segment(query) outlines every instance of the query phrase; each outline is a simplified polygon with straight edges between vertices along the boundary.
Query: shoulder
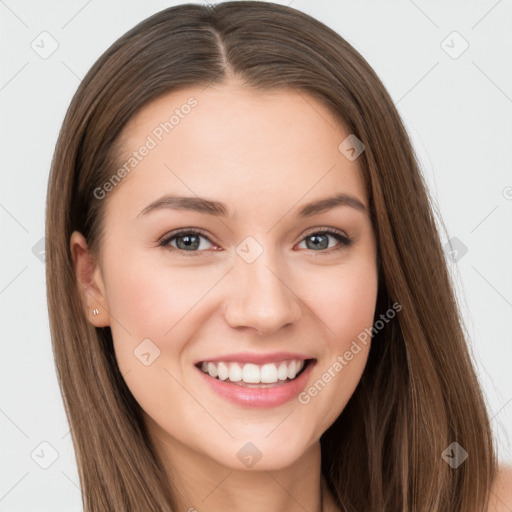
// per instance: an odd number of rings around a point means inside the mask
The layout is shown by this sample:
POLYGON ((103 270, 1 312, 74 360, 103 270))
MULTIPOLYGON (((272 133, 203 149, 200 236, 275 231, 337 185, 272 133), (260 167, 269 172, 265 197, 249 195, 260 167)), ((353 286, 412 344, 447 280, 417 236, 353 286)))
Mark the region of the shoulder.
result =
POLYGON ((491 493, 489 501, 489 506, 486 512, 510 512, 512 509, 512 465, 500 465, 491 489, 491 493))

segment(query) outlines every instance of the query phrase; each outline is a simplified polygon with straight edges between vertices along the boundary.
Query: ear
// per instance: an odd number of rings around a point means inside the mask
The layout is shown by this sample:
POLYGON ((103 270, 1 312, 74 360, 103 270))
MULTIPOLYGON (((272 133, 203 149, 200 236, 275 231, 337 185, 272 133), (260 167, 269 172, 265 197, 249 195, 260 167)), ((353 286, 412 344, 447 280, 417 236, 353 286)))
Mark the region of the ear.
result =
POLYGON ((97 327, 105 327, 110 325, 110 317, 106 292, 101 270, 98 263, 94 257, 90 252, 85 238, 79 231, 74 231, 70 238, 70 248, 78 289, 80 293, 83 306, 90 323, 97 327))

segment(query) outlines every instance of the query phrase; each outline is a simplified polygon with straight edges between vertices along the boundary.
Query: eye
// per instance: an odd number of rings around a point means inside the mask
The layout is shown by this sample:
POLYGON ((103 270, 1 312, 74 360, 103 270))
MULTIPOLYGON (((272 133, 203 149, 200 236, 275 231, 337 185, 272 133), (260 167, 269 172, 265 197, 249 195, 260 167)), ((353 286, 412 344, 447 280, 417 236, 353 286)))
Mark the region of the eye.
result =
POLYGON ((318 252, 322 253, 327 252, 333 252, 327 250, 331 248, 329 246, 329 238, 338 240, 339 244, 334 247, 334 251, 342 249, 351 245, 353 240, 340 231, 332 229, 327 229, 322 231, 315 231, 308 233, 301 243, 305 243, 308 249, 314 249, 314 252, 318 252))
POLYGON ((177 232, 172 233, 161 241, 159 245, 173 249, 189 252, 198 252, 197 249, 205 249, 204 244, 201 243, 201 239, 207 240, 211 244, 210 240, 200 230, 188 230, 184 229, 177 232), (170 244, 176 240, 176 247, 170 244))
MULTIPOLYGON (((213 244, 206 235, 201 230, 193 229, 181 229, 181 230, 171 233, 160 242, 159 246, 179 251, 198 254, 209 247, 204 247, 204 243, 201 243, 201 239, 206 240, 208 244, 213 244), (174 241, 176 245, 173 245, 174 241)), ((352 239, 340 231, 332 229, 326 229, 319 231, 311 231, 301 242, 305 242, 308 249, 313 249, 313 252, 325 253, 326 252, 330 253, 329 238, 333 238, 340 242, 334 251, 339 250, 352 244, 352 239)))

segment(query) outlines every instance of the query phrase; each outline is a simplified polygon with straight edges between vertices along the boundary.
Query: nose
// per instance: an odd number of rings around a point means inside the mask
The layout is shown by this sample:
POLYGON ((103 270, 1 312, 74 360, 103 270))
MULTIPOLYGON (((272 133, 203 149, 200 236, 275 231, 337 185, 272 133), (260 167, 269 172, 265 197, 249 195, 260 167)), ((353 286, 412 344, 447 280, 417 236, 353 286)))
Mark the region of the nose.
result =
POLYGON ((279 271, 273 270, 276 268, 275 261, 266 256, 266 251, 253 262, 248 263, 241 258, 237 259, 230 277, 229 296, 226 303, 225 312, 225 319, 232 328, 251 328, 257 330, 259 334, 269 335, 283 327, 297 322, 302 315, 301 302, 295 293, 290 278, 285 276, 281 276, 279 271))

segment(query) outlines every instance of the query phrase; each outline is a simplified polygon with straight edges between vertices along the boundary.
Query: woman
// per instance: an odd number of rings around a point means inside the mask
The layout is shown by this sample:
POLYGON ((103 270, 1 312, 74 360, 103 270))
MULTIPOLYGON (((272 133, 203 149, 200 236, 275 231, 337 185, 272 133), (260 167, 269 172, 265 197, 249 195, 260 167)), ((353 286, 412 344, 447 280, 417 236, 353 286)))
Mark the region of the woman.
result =
POLYGON ((510 473, 498 471, 487 410, 466 345, 429 199, 410 143, 391 98, 367 62, 339 35, 302 12, 272 3, 245 1, 206 6, 188 4, 166 9, 143 21, 115 42, 92 67, 72 100, 58 140, 49 183, 47 209, 47 277, 50 321, 58 374, 72 431, 86 511, 170 510, 481 511, 494 512, 512 507, 510 473))

